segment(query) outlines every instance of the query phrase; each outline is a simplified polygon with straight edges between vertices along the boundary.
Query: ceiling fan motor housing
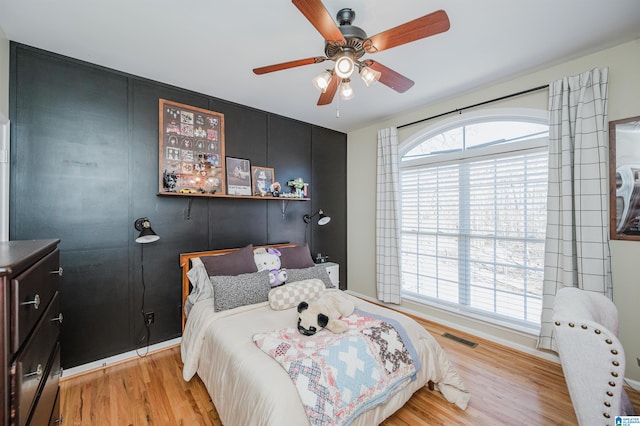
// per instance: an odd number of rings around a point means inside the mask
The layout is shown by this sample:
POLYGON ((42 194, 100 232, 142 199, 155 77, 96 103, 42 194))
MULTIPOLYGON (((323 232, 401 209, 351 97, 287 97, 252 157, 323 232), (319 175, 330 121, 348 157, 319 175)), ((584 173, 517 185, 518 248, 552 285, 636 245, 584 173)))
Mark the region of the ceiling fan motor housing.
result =
POLYGON ((363 41, 367 39, 368 37, 365 31, 358 27, 351 24, 355 18, 355 12, 349 8, 343 8, 337 13, 336 18, 340 25, 339 29, 346 41, 344 45, 340 46, 330 42, 325 43, 325 54, 329 59, 333 59, 340 55, 343 52, 349 52, 353 55, 353 59, 356 60, 362 57, 365 52, 363 45, 363 41))

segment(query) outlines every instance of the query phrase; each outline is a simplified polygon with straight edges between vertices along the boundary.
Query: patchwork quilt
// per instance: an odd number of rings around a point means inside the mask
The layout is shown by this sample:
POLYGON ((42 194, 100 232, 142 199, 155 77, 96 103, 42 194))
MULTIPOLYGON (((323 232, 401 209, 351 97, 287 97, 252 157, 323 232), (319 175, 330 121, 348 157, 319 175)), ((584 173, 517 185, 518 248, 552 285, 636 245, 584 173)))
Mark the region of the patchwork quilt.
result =
POLYGON ((287 371, 297 390, 311 425, 347 425, 362 412, 383 403, 413 380, 420 368, 420 362, 415 350, 400 324, 387 318, 357 310, 349 317, 341 319, 349 325, 348 332, 336 334, 324 329, 312 336, 304 336, 294 327, 254 335, 253 340, 259 348, 273 358, 287 371))

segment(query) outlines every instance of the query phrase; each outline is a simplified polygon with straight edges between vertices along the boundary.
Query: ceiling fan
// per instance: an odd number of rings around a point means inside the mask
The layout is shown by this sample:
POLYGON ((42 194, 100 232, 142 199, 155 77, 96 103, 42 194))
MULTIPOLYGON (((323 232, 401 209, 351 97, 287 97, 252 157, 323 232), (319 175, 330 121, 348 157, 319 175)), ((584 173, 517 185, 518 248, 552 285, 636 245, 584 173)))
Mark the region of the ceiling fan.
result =
POLYGON ((334 68, 326 71, 314 79, 314 84, 321 92, 317 105, 326 105, 331 103, 340 85, 340 95, 342 99, 349 99, 354 96, 350 84, 350 77, 356 68, 367 86, 378 81, 401 94, 413 86, 414 82, 406 77, 374 60, 362 58, 365 53, 372 54, 447 31, 451 25, 445 11, 439 10, 369 37, 364 30, 352 24, 356 13, 350 8, 341 9, 337 14, 338 27, 320 0, 292 0, 293 3, 325 39, 325 56, 320 56, 286 62, 252 69, 254 73, 259 75, 301 66, 319 63, 329 60, 336 62, 334 68))

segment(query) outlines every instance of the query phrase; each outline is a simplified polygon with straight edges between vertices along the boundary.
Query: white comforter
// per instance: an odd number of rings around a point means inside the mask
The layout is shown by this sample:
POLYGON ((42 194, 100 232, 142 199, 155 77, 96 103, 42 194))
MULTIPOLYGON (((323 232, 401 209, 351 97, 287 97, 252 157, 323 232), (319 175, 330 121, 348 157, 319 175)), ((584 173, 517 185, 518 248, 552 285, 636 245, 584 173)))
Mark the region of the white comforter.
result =
MULTIPOLYGON (((207 388, 222 421, 226 426, 239 425, 304 425, 309 424, 305 411, 294 386, 286 371, 275 361, 259 349, 252 340, 253 334, 294 326, 297 322, 297 308, 278 311, 272 310, 267 302, 241 307, 218 313, 214 312, 213 299, 208 299, 196 303, 191 310, 182 338, 181 351, 184 364, 183 377, 188 381, 197 372, 207 388)), ((384 404, 361 414, 352 424, 366 426, 378 424, 388 417, 405 403, 415 391, 431 380, 447 400, 465 409, 470 397, 462 381, 449 362, 445 352, 424 328, 406 316, 351 296, 357 309, 395 319, 403 325, 420 356, 422 367, 414 381, 384 404)))

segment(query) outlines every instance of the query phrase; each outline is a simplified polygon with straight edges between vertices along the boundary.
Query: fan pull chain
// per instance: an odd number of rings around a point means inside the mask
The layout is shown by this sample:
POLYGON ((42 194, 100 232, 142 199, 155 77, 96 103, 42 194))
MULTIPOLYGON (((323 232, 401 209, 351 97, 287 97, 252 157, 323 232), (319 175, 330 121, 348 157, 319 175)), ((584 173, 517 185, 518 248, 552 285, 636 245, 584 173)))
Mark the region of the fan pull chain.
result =
POLYGON ((336 105, 336 119, 339 119, 340 117, 340 98, 338 95, 336 105))

